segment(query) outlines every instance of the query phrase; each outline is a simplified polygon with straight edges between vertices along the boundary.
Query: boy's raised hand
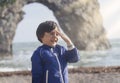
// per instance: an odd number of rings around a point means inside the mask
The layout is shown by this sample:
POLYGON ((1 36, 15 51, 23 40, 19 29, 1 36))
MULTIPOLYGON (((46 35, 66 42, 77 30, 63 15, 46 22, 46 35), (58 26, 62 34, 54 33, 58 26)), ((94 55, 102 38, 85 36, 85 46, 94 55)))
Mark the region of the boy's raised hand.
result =
POLYGON ((73 45, 73 44, 69 37, 63 33, 60 32, 60 30, 56 30, 57 34, 66 42, 67 46, 73 45))

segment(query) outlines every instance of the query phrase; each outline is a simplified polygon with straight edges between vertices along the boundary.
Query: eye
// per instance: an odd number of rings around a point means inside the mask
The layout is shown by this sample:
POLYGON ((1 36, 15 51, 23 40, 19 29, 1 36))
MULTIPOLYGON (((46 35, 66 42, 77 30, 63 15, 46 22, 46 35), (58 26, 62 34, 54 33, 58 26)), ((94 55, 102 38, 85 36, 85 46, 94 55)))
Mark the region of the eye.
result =
POLYGON ((57 34, 56 32, 56 36, 59 36, 58 32, 57 34))

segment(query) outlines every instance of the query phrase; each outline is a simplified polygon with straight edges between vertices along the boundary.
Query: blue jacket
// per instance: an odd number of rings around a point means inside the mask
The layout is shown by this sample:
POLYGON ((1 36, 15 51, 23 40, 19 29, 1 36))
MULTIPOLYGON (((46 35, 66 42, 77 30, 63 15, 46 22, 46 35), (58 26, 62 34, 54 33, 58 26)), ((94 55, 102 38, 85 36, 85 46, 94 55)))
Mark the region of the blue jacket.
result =
POLYGON ((75 48, 74 48, 71 50, 67 50, 63 47, 59 45, 57 45, 53 48, 49 46, 45 45, 43 45, 41 46, 35 50, 31 58, 32 64, 32 71, 31 69, 32 75, 32 83, 68 83, 68 74, 67 63, 76 62, 79 60, 78 55, 77 49, 75 48))

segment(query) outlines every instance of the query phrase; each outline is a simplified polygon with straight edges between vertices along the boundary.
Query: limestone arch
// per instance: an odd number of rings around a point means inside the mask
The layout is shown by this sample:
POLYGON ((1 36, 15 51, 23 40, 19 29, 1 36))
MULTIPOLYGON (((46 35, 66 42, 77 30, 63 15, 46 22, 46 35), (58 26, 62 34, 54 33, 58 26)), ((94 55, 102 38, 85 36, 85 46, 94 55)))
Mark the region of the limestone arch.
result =
POLYGON ((99 4, 97 0, 16 0, 16 2, 12 4, 10 4, 2 8, 0 8, 0 12, 1 10, 2 12, 0 15, 0 28, 1 26, 0 31, 0 52, 3 54, 0 54, 1 55, 11 55, 12 53, 12 41, 15 34, 16 27, 18 23, 22 20, 22 17, 24 13, 21 10, 22 7, 27 4, 36 2, 41 3, 45 5, 54 12, 54 14, 58 21, 60 25, 63 30, 71 39, 75 45, 79 50, 101 50, 109 48, 110 46, 109 42, 106 37, 106 33, 102 24, 102 18, 99 11, 99 4))

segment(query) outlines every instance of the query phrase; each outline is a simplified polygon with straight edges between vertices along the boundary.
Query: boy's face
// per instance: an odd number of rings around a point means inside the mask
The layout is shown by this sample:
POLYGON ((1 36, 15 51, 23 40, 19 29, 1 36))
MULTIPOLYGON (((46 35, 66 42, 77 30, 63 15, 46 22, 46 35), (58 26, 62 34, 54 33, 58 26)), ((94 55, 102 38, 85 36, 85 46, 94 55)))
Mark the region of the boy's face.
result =
POLYGON ((46 45, 54 47, 57 43, 58 39, 58 35, 56 31, 59 29, 56 28, 50 32, 45 32, 43 38, 41 38, 43 44, 47 44, 46 45))

